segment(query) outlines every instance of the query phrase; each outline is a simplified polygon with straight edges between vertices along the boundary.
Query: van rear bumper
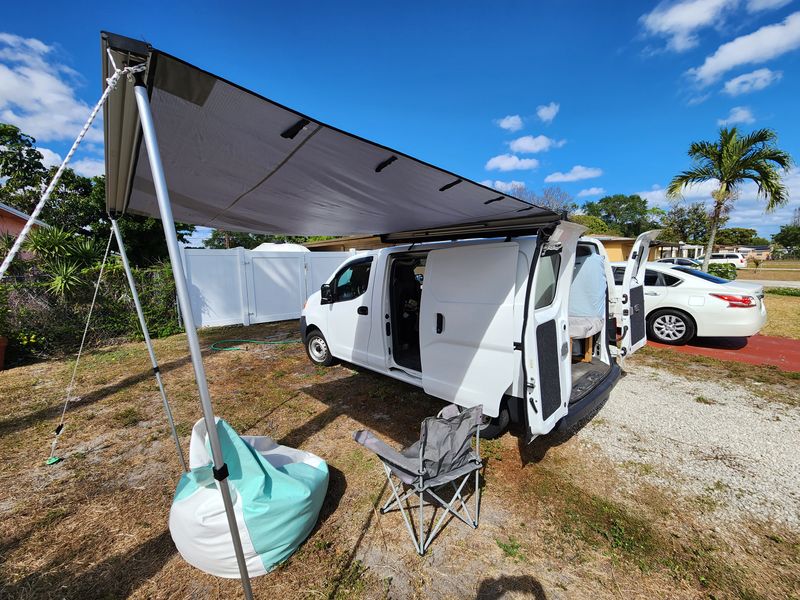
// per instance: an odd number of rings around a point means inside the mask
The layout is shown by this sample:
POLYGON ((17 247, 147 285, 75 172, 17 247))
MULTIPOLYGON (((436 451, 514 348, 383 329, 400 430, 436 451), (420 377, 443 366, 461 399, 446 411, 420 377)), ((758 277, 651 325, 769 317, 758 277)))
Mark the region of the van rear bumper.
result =
POLYGON ((569 406, 569 411, 567 415, 561 419, 554 428, 554 431, 565 432, 580 422, 588 417, 595 411, 605 402, 621 375, 621 370, 617 363, 613 362, 609 371, 604 378, 597 385, 582 398, 569 406))

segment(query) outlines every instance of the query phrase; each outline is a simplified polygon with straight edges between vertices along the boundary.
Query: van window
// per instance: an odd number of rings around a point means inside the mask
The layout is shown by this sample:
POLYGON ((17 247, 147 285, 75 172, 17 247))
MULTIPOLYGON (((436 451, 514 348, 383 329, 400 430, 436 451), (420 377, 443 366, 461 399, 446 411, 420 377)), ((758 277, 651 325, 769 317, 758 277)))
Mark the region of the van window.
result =
POLYGON ((712 253, 711 258, 714 259, 724 259, 725 257, 725 255, 720 253, 712 253))
POLYGON ((736 254, 727 254, 726 257, 728 259, 737 259, 740 257, 736 254))
POLYGON ((553 302, 556 292, 557 280, 561 259, 560 253, 555 253, 548 256, 541 256, 537 268, 538 276, 535 293, 535 303, 534 308, 537 309, 548 306, 553 302))
POLYGON ((614 279, 615 285, 623 285, 625 271, 625 267, 614 267, 613 269, 614 279))
POLYGON ((333 298, 334 302, 351 300, 364 294, 367 290, 372 260, 372 256, 349 264, 342 269, 334 278, 333 293, 333 298))

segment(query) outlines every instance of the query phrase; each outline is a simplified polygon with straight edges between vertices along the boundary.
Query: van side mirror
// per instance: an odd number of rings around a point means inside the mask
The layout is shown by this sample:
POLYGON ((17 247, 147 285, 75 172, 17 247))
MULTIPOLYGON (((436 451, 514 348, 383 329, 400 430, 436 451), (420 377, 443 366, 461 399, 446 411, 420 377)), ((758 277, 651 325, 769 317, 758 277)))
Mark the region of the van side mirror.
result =
POLYGON ((333 295, 332 290, 330 284, 322 284, 321 289, 321 304, 328 304, 333 303, 333 295))

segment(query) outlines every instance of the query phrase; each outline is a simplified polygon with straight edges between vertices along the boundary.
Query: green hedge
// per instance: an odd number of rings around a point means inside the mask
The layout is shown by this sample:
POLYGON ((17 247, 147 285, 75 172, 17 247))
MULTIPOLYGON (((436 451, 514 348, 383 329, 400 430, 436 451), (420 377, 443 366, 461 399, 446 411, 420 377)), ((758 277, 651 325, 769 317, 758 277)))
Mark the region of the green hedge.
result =
MULTIPOLYGON (((27 281, 0 285, 0 318, 3 312, 2 303, 7 307, 5 325, 0 321, 4 333, 9 339, 6 362, 12 364, 35 358, 53 357, 77 352, 90 307, 99 267, 92 267, 81 272, 82 284, 74 292, 60 296, 49 291, 45 281, 27 281)), ((106 267, 87 336, 87 345, 98 346, 121 341, 141 339, 141 332, 123 268, 119 263, 110 263, 106 267)), ((168 265, 134 270, 134 275, 151 337, 163 337, 181 331, 172 272, 168 265)))
POLYGON ((728 263, 709 263, 708 273, 716 276, 731 280, 735 280, 737 276, 737 271, 735 265, 728 263))

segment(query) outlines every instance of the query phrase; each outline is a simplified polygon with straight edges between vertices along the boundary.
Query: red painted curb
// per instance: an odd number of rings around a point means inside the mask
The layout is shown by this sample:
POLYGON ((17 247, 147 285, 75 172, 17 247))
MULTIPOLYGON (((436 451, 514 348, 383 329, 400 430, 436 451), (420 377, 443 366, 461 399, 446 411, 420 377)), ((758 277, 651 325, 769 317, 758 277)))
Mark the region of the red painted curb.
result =
POLYGON ((800 340, 771 336, 758 335, 748 338, 698 338, 684 346, 672 346, 649 341, 648 344, 654 347, 670 349, 684 354, 705 356, 717 359, 759 365, 775 366, 781 370, 791 372, 800 372, 800 340))

